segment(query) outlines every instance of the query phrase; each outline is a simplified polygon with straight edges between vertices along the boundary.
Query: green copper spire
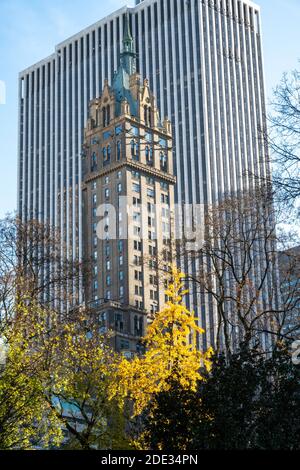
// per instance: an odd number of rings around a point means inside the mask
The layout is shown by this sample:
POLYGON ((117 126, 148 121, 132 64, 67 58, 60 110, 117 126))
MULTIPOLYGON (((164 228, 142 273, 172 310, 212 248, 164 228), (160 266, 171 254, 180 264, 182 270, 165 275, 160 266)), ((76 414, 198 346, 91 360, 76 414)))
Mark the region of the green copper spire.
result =
POLYGON ((130 75, 136 73, 136 54, 134 50, 134 42, 131 33, 130 28, 129 15, 126 11, 124 30, 123 37, 123 49, 121 55, 121 65, 124 70, 130 75))
POLYGON ((125 18, 123 33, 123 44, 122 51, 120 55, 120 64, 117 71, 114 76, 112 87, 116 100, 115 116, 121 116, 122 103, 125 99, 127 101, 130 107, 131 116, 137 116, 138 104, 136 99, 132 95, 130 88, 130 76, 136 73, 136 54, 134 48, 134 43, 130 29, 129 15, 127 11, 125 18))
POLYGON ((125 24, 123 38, 123 44, 124 48, 127 44, 127 43, 131 43, 133 46, 133 40, 130 29, 129 16, 128 12, 126 12, 125 19, 125 24))

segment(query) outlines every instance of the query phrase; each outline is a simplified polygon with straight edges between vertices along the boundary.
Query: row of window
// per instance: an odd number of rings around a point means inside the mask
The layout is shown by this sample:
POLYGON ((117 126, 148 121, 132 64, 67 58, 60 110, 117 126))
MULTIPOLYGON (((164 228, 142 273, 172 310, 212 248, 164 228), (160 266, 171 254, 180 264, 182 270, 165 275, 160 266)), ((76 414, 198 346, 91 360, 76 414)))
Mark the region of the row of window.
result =
MULTIPOLYGON (((105 300, 112 300, 111 291, 109 289, 105 291, 105 300)), ((121 301, 124 296, 124 288, 125 287, 121 286, 119 288, 119 295, 121 301)), ((94 300, 97 301, 98 299, 98 295, 94 295, 94 300)))
MULTIPOLYGON (((119 258, 119 264, 121 267, 124 263, 124 259, 123 254, 120 254, 118 260, 119 258)), ((93 254, 93 257, 94 261, 97 261, 98 257, 98 252, 95 250, 93 254)), ((111 264, 106 264, 107 268, 107 269, 111 269, 109 268, 111 267, 108 268, 109 265, 111 264)), ((110 263, 110 261, 107 261, 107 263, 110 263)))
MULTIPOLYGON (((145 148, 145 153, 146 161, 147 165, 152 166, 154 166, 154 163, 153 148, 147 145, 145 148)), ((134 160, 138 161, 139 159, 139 145, 133 138, 131 141, 131 155, 134 160)), ((162 152, 160 152, 160 170, 166 172, 168 171, 168 157, 166 153, 162 152)))
MULTIPOLYGON (((107 258, 111 256, 111 246, 108 244, 106 244, 104 248, 104 253, 106 257, 107 258)), ((119 254, 122 254, 123 248, 123 240, 119 240, 118 243, 118 250, 119 254)))
MULTIPOLYGON (((119 195, 122 191, 122 183, 118 183, 116 189, 117 189, 117 193, 119 193, 119 195)), ((110 190, 111 189, 107 188, 105 190, 105 197, 107 200, 110 196, 110 190)))
MULTIPOLYGON (((158 301, 158 291, 151 289, 150 290, 150 299, 153 300, 158 301)), ((135 295, 142 297, 143 295, 143 287, 136 285, 135 286, 135 295)))
MULTIPOLYGON (((134 250, 142 252, 142 242, 137 240, 134 240, 134 250)), ((156 246, 153 246, 149 245, 148 252, 149 250, 149 255, 154 256, 158 255, 157 254, 157 251, 156 246)))
MULTIPOLYGON (((112 148, 110 144, 102 148, 102 152, 103 166, 108 165, 111 161, 112 148)), ((152 147, 146 146, 145 152, 146 162, 148 166, 154 166, 153 149, 152 147)), ((134 161, 139 161, 139 147, 135 140, 131 140, 131 156, 134 161)), ((168 171, 168 155, 162 152, 160 154, 160 170, 164 172, 168 171)), ((97 171, 98 167, 98 161, 96 152, 93 152, 91 158, 91 172, 97 171)), ((121 141, 117 141, 116 148, 116 154, 117 160, 121 160, 121 141)))
MULTIPOLYGON (((105 300, 110 300, 112 299, 111 295, 111 291, 110 289, 106 289, 105 294, 105 300)), ((121 285, 119 288, 119 293, 120 299, 121 301, 124 296, 124 286, 121 285)), ((109 274, 107 277, 106 275, 106 286, 109 287, 111 286, 111 278, 109 274)), ((94 291, 97 292, 98 288, 98 282, 96 279, 93 284, 94 291)), ((94 300, 98 300, 98 295, 94 295, 94 300)))
MULTIPOLYGON (((139 183, 133 182, 132 187, 133 191, 139 193, 141 189, 139 183)), ((161 197, 161 202, 168 204, 169 199, 168 195, 162 194, 161 197)), ((97 203, 97 194, 93 193, 92 196, 92 206, 96 207, 97 203)), ((148 212, 155 212, 154 204, 147 202, 148 212)), ((132 171, 132 175, 133 179, 140 179, 140 173, 136 171, 132 171)), ((141 204, 140 198, 133 197, 133 205, 136 206, 141 204)), ((154 189, 150 187, 147 193, 150 197, 154 197, 154 189)), ((169 209, 165 208, 162 208, 162 216, 168 216, 169 209)), ((107 200, 110 196, 110 192, 109 188, 105 188, 105 197, 107 200)), ((117 192, 120 193, 122 192, 122 184, 118 182, 117 187, 117 192)), ((150 177, 147 177, 147 184, 154 184, 154 179, 150 177)), ((168 190, 168 187, 167 183, 161 183, 161 189, 168 190)), ((105 186, 110 182, 109 176, 105 176, 104 181, 105 186)), ((97 183, 93 182, 92 187, 93 191, 97 189, 97 183)), ((122 177, 122 173, 120 170, 117 174, 117 179, 120 179, 122 177)))
MULTIPOLYGON (((111 157, 112 151, 111 145, 108 145, 102 148, 102 152, 103 166, 104 166, 108 165, 111 161, 111 157)), ((91 158, 91 172, 97 171, 98 167, 98 160, 96 152, 93 152, 91 158)), ((117 141, 116 148, 116 154, 117 160, 121 160, 121 141, 117 141)))

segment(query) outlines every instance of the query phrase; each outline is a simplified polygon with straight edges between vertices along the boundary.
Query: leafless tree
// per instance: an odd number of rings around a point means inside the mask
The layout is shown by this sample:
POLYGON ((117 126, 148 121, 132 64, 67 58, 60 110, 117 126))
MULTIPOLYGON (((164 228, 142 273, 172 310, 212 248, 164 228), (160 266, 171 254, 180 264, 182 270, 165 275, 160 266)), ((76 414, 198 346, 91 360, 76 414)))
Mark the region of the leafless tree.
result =
POLYGON ((300 246, 290 248, 280 251, 278 255, 280 279, 280 290, 283 307, 283 313, 281 316, 280 331, 285 335, 283 336, 291 341, 293 341, 300 338, 300 246))
POLYGON ((291 72, 284 74, 281 81, 274 91, 271 107, 272 111, 268 117, 268 129, 264 128, 259 130, 263 143, 268 150, 272 172, 263 177, 254 173, 249 175, 261 184, 269 184, 273 191, 274 203, 283 205, 288 214, 290 220, 293 219, 293 224, 299 220, 298 209, 300 190, 300 73, 297 69, 291 72))
POLYGON ((19 296, 27 298, 27 303, 33 302, 43 308, 55 309, 59 310, 76 305, 79 288, 79 284, 85 268, 76 261, 66 251, 57 231, 48 225, 34 220, 27 222, 22 222, 12 216, 8 216, 0 222, 0 299, 1 321, 8 320, 16 313, 15 307, 19 296))
POLYGON ((215 350, 225 349, 229 353, 242 343, 250 344, 257 343, 265 348, 288 336, 283 325, 289 306, 281 301, 278 267, 277 239, 275 219, 275 213, 269 192, 262 188, 225 198, 219 203, 206 208, 204 219, 205 235, 201 248, 194 250, 186 250, 184 242, 180 244, 177 251, 178 260, 184 257, 190 265, 188 271, 187 280, 191 289, 203 295, 206 301, 205 309, 214 313, 214 331, 216 339, 215 350))

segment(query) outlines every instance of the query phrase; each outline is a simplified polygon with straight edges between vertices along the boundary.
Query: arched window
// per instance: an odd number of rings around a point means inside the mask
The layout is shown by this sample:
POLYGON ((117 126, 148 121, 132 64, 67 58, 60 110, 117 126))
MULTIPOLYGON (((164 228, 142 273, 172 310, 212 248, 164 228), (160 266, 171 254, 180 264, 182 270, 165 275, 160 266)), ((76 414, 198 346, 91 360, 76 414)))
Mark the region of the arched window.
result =
POLYGON ((109 144, 108 146, 103 148, 102 153, 103 151, 103 163, 104 167, 106 165, 110 162, 111 152, 111 148, 109 144))
POLYGON ((110 105, 106 105, 108 106, 102 108, 102 121, 103 127, 105 127, 109 125, 110 121, 110 105))
POLYGON ((160 155, 160 168, 161 170, 166 172, 167 170, 168 172, 168 159, 166 154, 162 153, 160 155))
POLYGON ((139 148, 138 144, 133 138, 131 141, 131 155, 132 159, 137 160, 139 160, 139 148))
POLYGON ((153 166, 153 148, 148 146, 146 148, 146 162, 149 166, 153 166))
POLYGON ((118 141, 117 144, 117 160, 120 160, 121 156, 121 141, 118 141))
POLYGON ((95 171, 97 168, 97 157, 95 152, 93 152, 91 159, 91 171, 95 171))
POLYGON ((143 336, 143 319, 141 316, 139 319, 139 331, 141 336, 143 336))
POLYGON ((148 111, 148 124, 151 128, 152 123, 151 125, 151 109, 149 106, 148 111))
POLYGON ((150 162, 149 164, 153 165, 154 161, 153 160, 153 149, 151 146, 150 151, 149 163, 150 162))
POLYGON ((135 155, 135 142, 132 138, 131 143, 131 156, 134 157, 135 155))
POLYGON ((138 328, 138 319, 137 315, 135 315, 134 320, 134 328, 135 334, 137 334, 138 328))
POLYGON ((148 108, 145 104, 144 109, 144 120, 146 125, 148 125, 148 108))

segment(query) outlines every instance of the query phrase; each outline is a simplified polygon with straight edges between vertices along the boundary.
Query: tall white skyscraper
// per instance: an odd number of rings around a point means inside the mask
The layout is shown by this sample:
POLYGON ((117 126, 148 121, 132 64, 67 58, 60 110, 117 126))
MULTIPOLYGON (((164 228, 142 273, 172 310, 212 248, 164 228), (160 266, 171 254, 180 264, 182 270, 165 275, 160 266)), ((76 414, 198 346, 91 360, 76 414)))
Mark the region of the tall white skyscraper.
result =
MULTIPOLYGON (((169 116, 173 126, 174 171, 177 178, 175 197, 178 203, 199 204, 215 202, 224 193, 248 189, 253 184, 246 172, 251 172, 263 176, 269 171, 265 147, 260 138, 259 130, 265 127, 265 102, 260 13, 259 7, 249 0, 143 0, 130 8, 124 7, 56 46, 52 55, 19 73, 19 152, 18 213, 23 220, 34 218, 43 221, 47 221, 59 228, 70 258, 81 258, 83 250, 81 210, 82 206, 82 146, 89 102, 100 95, 106 78, 110 84, 118 66, 126 13, 128 10, 137 56, 137 70, 142 77, 148 77, 162 117, 169 116)), ((206 331, 204 342, 213 343, 216 317, 213 309, 200 294, 190 291, 189 300, 206 331)), ((182 270, 187 269, 183 260, 182 270)))

